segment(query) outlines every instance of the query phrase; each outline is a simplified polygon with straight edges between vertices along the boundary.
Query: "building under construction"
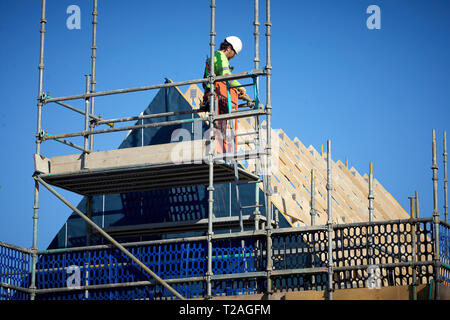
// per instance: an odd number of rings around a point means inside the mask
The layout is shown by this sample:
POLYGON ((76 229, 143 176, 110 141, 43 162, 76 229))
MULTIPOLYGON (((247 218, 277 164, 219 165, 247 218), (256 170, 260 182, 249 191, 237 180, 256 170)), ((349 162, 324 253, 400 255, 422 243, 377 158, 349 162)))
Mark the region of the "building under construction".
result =
MULTIPOLYGON (((93 22, 91 70, 82 93, 73 96, 51 97, 43 90, 46 0, 42 0, 40 44, 39 84, 34 181, 33 240, 31 250, 0 242, 0 300, 213 299, 225 298, 272 299, 450 299, 450 237, 447 207, 447 151, 444 137, 445 211, 442 220, 437 207, 437 150, 434 130, 432 167, 434 206, 432 218, 420 218, 418 194, 411 198, 410 213, 406 212, 373 176, 371 163, 368 175, 361 175, 346 163, 332 161, 330 140, 318 153, 312 146, 306 148, 298 138, 290 139, 284 132, 271 129, 271 88, 271 21, 270 0, 265 1, 265 29, 266 52, 264 69, 260 66, 259 47, 259 0, 254 0, 254 70, 219 77, 212 71, 209 77, 181 82, 166 80, 163 84, 96 92, 96 52, 97 0, 93 0, 93 22), (39 195, 42 186, 71 209, 72 213, 46 250, 37 248, 39 195), (140 115, 113 119, 103 119, 96 115, 95 103, 101 96, 159 90, 148 106, 140 115), (84 131, 50 135, 41 126, 43 106, 51 103, 83 115, 84 131), (127 136, 116 150, 94 151, 94 136, 127 130, 127 136), (70 155, 47 157, 41 153, 41 143, 61 143, 78 151, 70 155), (239 78, 252 94, 251 100, 241 104, 236 103, 229 83, 239 78), (228 100, 229 112, 219 114, 216 100, 221 83, 228 100), (85 196, 77 206, 71 203, 53 187, 60 188, 85 196), (208 110, 199 109, 203 96, 200 84, 209 84, 208 110), (80 109, 69 104, 72 100, 84 100, 85 109, 80 109), (265 102, 260 98, 259 85, 265 79, 265 102), (82 136, 85 145, 78 145, 69 139, 82 136), (227 127, 225 136, 217 129, 218 125, 227 127)), ((210 65, 214 65, 215 39, 215 0, 211 0, 210 65)))

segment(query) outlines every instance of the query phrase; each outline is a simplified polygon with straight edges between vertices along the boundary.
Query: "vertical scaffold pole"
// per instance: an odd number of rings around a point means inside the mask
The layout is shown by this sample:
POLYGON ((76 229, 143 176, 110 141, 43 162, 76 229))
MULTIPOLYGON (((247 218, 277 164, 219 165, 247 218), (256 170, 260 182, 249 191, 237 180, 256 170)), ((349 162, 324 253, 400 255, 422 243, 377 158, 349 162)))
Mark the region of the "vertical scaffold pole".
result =
MULTIPOLYGON (((89 108, 90 102, 90 98, 88 97, 89 98, 85 98, 85 129, 84 129, 86 134, 84 137, 84 148, 85 150, 89 150, 89 137, 92 136, 88 134, 89 128, 89 123, 90 119, 89 114, 90 109, 89 108)), ((89 74, 85 76, 86 78, 86 94, 90 93, 91 75, 89 74)), ((87 163, 88 153, 84 151, 83 159, 84 157, 84 168, 88 167, 87 166, 87 163)))
POLYGON ((446 223, 448 223, 448 190, 447 165, 447 144, 446 133, 444 130, 444 150, 443 154, 444 170, 444 218, 446 223))
POLYGON ((416 218, 420 218, 419 203, 419 195, 417 189, 415 192, 415 214, 416 218))
MULTIPOLYGON (((90 102, 92 102, 94 98, 85 98, 85 131, 93 130, 93 125, 90 121, 89 113, 94 114, 92 103, 90 111, 90 102)), ((84 138, 84 150, 93 150, 93 135, 86 135, 84 138)), ((87 200, 87 210, 88 218, 92 220, 92 205, 93 197, 88 195, 87 200)), ((86 244, 88 247, 91 243, 92 228, 87 222, 86 227, 86 244)), ((92 79, 91 74, 86 75, 86 94, 91 92, 92 79)), ((89 277, 89 272, 88 263, 86 263, 85 266, 86 273, 85 277, 86 285, 88 285, 89 277)), ((85 168, 87 165, 88 152, 83 154, 83 164, 85 168)), ((85 290, 85 297, 86 299, 90 296, 88 290, 85 290)))
MULTIPOLYGON (((41 126, 42 116, 42 109, 43 105, 42 101, 43 95, 43 85, 44 61, 45 30, 46 18, 46 0, 42 0, 41 11, 41 17, 40 22, 41 26, 40 31, 40 55, 38 68, 39 72, 37 114, 36 150, 36 154, 40 155, 41 138, 42 132, 41 126)), ((30 296, 31 301, 35 299, 36 291, 36 275, 37 253, 37 229, 39 205, 39 183, 35 181, 33 212, 33 225, 32 248, 32 266, 30 286, 32 292, 30 296)))
MULTIPOLYGON (((311 170, 311 191, 310 189, 311 195, 310 211, 311 221, 311 226, 314 226, 316 223, 316 219, 315 200, 315 170, 313 167, 311 170)), ((315 268, 315 260, 316 258, 314 253, 312 251, 311 258, 311 267, 315 268)), ((314 234, 310 234, 310 243, 312 243, 316 241, 318 239, 316 239, 314 234)), ((312 283, 316 283, 316 278, 314 275, 311 279, 312 283)))
POLYGON ((315 209, 315 172, 314 168, 312 169, 311 170, 311 199, 310 210, 311 222, 311 226, 314 226, 315 224, 315 218, 316 214, 315 209))
POLYGON ((213 215, 214 191, 213 177, 214 173, 214 163, 213 159, 215 147, 214 127, 213 118, 216 103, 214 86, 215 76, 214 64, 215 38, 215 9, 216 7, 215 0, 211 0, 211 20, 210 43, 210 64, 211 68, 209 76, 210 93, 209 98, 210 109, 209 112, 209 151, 208 155, 209 167, 209 185, 207 189, 209 194, 208 203, 208 231, 207 235, 208 255, 207 271, 206 273, 207 291, 206 298, 211 300, 212 296, 211 288, 212 266, 212 245, 213 227, 212 223, 213 215))
POLYGON ((413 300, 417 300, 417 273, 415 264, 416 262, 416 238, 415 209, 415 205, 414 203, 415 197, 409 197, 410 201, 411 226, 412 251, 412 267, 411 265, 412 271, 412 292, 413 300))
POLYGON ((38 250, 37 245, 37 228, 38 214, 39 206, 38 202, 39 198, 39 183, 35 181, 34 198, 34 203, 33 210, 34 208, 33 221, 33 227, 32 250, 32 264, 30 288, 32 291, 30 297, 31 300, 35 300, 36 290, 37 289, 36 284, 36 275, 37 253, 38 250))
MULTIPOLYGON (((92 242, 92 228, 90 224, 86 222, 86 246, 90 246, 92 242)), ((89 220, 92 220, 92 214, 93 196, 87 196, 87 216, 89 220)), ((89 284, 89 269, 90 263, 88 258, 85 262, 85 285, 88 286, 89 284)), ((85 299, 89 299, 89 290, 85 289, 85 299)), ((88 252, 87 256, 89 257, 90 253, 88 252)))
MULTIPOLYGON (((96 60, 97 40, 96 42, 97 36, 97 25, 98 23, 97 18, 98 14, 97 5, 97 0, 93 0, 93 14, 92 12, 93 19, 92 23, 93 27, 92 36, 92 44, 91 48, 92 52, 91 59, 91 75, 90 92, 93 93, 95 92, 96 80, 96 60)), ((91 114, 95 114, 95 97, 91 97, 91 114)), ((90 135, 90 151, 93 151, 94 147, 94 135, 90 135)), ((90 126, 90 130, 93 131, 95 127, 95 122, 91 122, 90 126)))
POLYGON ((37 103, 38 113, 37 118, 36 149, 36 153, 40 154, 41 139, 40 138, 42 133, 41 130, 42 113, 43 101, 42 103, 43 95, 43 78, 45 65, 44 64, 44 59, 45 37, 45 24, 47 23, 46 18, 46 0, 42 0, 41 14, 41 18, 40 22, 41 26, 40 33, 40 57, 38 69, 39 69, 38 99, 38 105, 37 103))
MULTIPOLYGON (((259 0, 254 0, 254 40, 255 48, 254 65, 256 70, 260 69, 259 68, 259 64, 260 60, 259 55, 259 38, 260 34, 259 29, 260 24, 259 19, 259 0)), ((258 90, 259 88, 259 78, 256 79, 257 85, 258 90)))
POLYGON ((373 189, 373 164, 371 161, 369 164, 369 192, 368 196, 369 204, 368 210, 369 208, 369 222, 372 222, 373 220, 373 213, 374 209, 373 202, 374 198, 373 189))
POLYGON ((439 243, 439 225, 440 215, 438 209, 438 167, 437 163, 436 140, 436 133, 433 128, 432 135, 432 164, 431 168, 433 172, 433 178, 432 176, 433 184, 433 197, 434 209, 432 214, 434 226, 434 238, 435 242, 434 247, 434 263, 435 285, 435 299, 438 300, 440 299, 439 286, 440 288, 440 266, 439 243))
MULTIPOLYGON (((371 161, 369 164, 369 179, 368 183, 369 189, 368 193, 369 207, 368 205, 369 213, 369 222, 373 222, 373 213, 374 209, 373 202, 374 198, 373 187, 373 164, 371 161)), ((372 265, 373 263, 373 238, 372 227, 370 224, 368 228, 369 244, 369 264, 372 265)))
MULTIPOLYGON (((257 71, 259 68, 259 61, 260 63, 259 54, 259 25, 260 27, 259 18, 259 0, 254 0, 254 43, 255 47, 254 48, 254 67, 257 71)), ((260 185, 258 182, 255 186, 255 208, 254 212, 255 222, 255 229, 259 229, 259 218, 260 214, 259 207, 259 189, 260 185)), ((257 150, 259 150, 261 141, 260 136, 260 125, 259 116, 255 116, 255 131, 257 132, 255 140, 255 146, 257 150)), ((255 174, 260 177, 260 172, 261 162, 258 156, 255 160, 255 174)), ((259 98, 259 79, 260 78, 256 77, 256 93, 259 98)), ((267 223, 271 223, 271 221, 267 221, 267 223)), ((259 105, 254 107, 259 108, 259 105)))
POLYGON ((327 208, 328 218, 327 224, 328 234, 328 299, 332 301, 333 294, 332 296, 333 290, 333 266, 332 243, 333 228, 332 223, 332 178, 331 155, 331 142, 329 139, 327 142, 327 187, 326 185, 327 191, 327 208))
POLYGON ((271 72, 272 68, 271 63, 271 26, 272 26, 270 14, 270 0, 266 0, 266 20, 265 24, 266 28, 266 65, 265 69, 266 73, 266 114, 267 118, 266 139, 266 161, 265 165, 266 167, 264 174, 264 179, 266 179, 265 187, 266 201, 266 217, 268 221, 266 226, 267 232, 267 265, 266 269, 267 275, 267 295, 269 300, 273 291, 271 275, 273 262, 272 261, 272 214, 271 191, 271 108, 272 110, 271 101, 271 72))

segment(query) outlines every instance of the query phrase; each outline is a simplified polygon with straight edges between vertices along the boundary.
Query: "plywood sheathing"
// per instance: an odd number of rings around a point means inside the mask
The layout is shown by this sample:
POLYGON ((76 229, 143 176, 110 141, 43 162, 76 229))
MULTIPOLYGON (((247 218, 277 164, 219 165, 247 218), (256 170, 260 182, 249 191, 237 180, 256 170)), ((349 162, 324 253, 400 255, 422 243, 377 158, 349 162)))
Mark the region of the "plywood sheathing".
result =
POLYGON ((203 92, 197 85, 193 84, 188 87, 187 91, 183 94, 185 98, 191 105, 193 109, 198 109, 203 99, 203 92))

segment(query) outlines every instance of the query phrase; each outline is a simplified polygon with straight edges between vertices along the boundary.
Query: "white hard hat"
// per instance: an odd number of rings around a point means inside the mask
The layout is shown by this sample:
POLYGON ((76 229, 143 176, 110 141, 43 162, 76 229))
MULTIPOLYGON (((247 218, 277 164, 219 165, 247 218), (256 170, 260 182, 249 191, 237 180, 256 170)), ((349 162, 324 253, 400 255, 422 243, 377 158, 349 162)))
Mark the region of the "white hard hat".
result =
POLYGON ((238 54, 239 54, 242 49, 242 42, 238 37, 234 36, 228 36, 225 40, 232 45, 233 48, 237 55, 238 54))

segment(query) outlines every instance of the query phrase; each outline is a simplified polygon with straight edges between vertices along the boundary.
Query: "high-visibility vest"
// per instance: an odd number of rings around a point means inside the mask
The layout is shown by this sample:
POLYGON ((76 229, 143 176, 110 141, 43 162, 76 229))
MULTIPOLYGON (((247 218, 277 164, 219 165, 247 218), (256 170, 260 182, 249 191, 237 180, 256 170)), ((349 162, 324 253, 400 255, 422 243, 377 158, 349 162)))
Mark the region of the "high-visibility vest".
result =
MULTIPOLYGON (((214 55, 214 72, 216 76, 228 75, 232 75, 231 70, 229 65, 229 61, 225 54, 221 51, 217 50, 214 55)), ((206 61, 206 64, 204 74, 204 79, 208 77, 210 73, 210 61, 209 57, 206 61)), ((230 82, 230 86, 235 87, 241 86, 241 84, 236 80, 231 80, 230 82)), ((209 83, 203 83, 203 87, 205 90, 209 87, 209 83)))

